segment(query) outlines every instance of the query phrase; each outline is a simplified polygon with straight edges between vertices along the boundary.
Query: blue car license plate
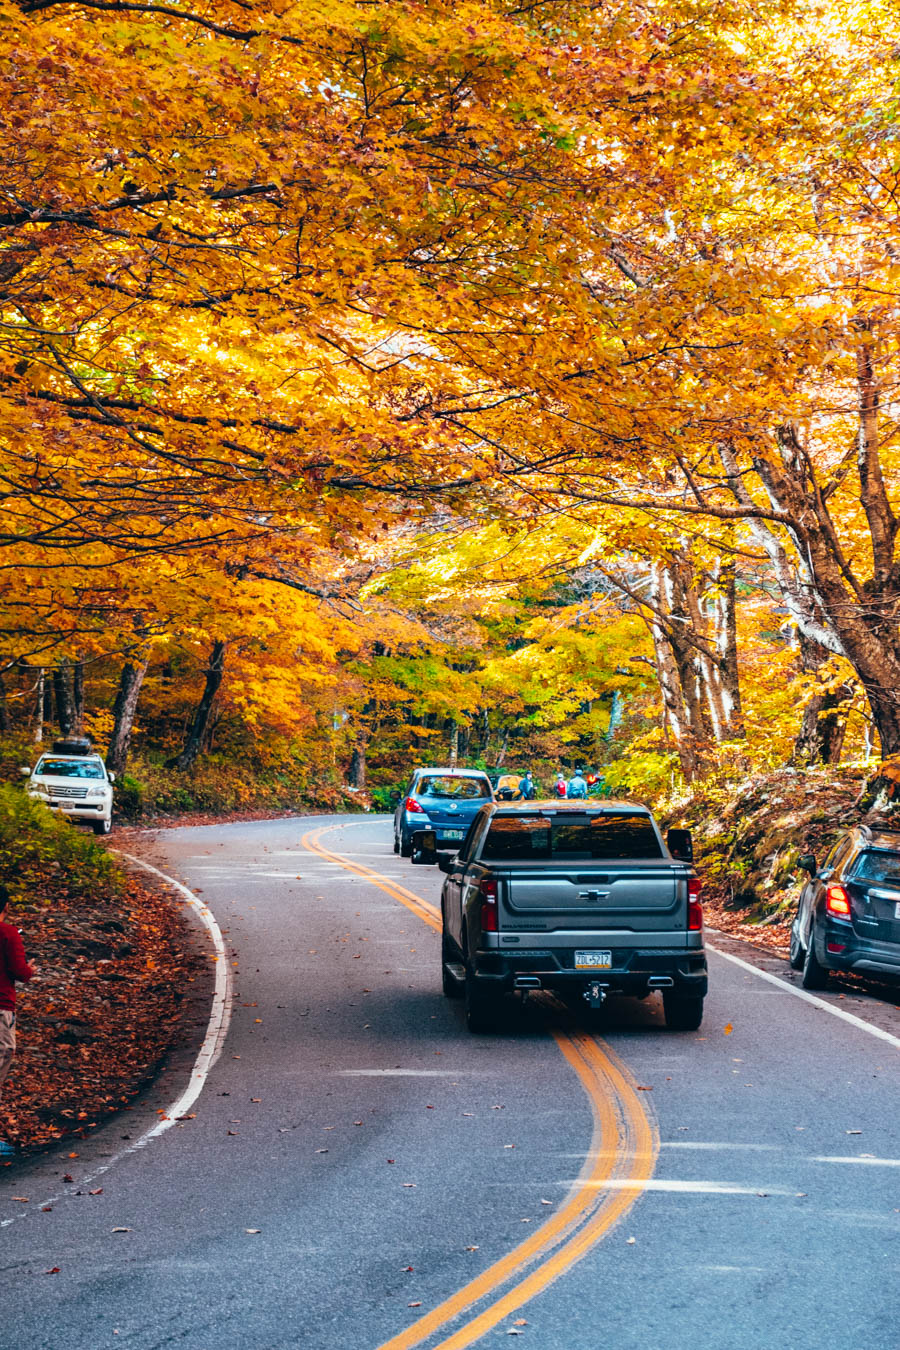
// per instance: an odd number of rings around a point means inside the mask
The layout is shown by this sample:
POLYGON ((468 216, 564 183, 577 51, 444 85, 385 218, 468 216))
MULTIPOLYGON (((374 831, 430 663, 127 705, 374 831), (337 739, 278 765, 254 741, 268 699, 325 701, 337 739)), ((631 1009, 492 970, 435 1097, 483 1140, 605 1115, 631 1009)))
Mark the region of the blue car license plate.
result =
POLYGON ((455 830, 452 829, 448 830, 443 830, 442 834, 445 839, 452 840, 460 840, 464 838, 465 831, 461 830, 455 830))

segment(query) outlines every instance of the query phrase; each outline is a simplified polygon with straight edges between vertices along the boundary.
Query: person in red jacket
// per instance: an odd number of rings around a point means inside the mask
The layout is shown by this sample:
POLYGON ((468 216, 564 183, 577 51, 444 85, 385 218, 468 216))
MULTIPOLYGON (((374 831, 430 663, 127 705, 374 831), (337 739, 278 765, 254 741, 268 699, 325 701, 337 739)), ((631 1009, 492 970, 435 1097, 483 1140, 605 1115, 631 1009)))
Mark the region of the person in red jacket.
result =
MULTIPOLYGON (((20 933, 13 925, 3 921, 9 898, 8 889, 0 883, 0 1091, 9 1072, 16 1049, 15 1027, 16 981, 29 982, 35 973, 32 966, 27 962, 20 933)), ((0 1139, 0 1156, 11 1152, 10 1146, 0 1139)))

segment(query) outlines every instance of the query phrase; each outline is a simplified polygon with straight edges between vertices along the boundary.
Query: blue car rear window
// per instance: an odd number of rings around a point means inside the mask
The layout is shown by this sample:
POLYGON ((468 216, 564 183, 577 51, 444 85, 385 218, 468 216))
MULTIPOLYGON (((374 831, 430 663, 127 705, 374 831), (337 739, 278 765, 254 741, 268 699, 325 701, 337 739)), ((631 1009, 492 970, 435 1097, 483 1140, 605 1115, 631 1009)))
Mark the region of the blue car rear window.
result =
POLYGON ((416 784, 415 795, 456 800, 470 800, 491 798, 492 793, 487 779, 468 778, 449 775, 424 777, 416 784))

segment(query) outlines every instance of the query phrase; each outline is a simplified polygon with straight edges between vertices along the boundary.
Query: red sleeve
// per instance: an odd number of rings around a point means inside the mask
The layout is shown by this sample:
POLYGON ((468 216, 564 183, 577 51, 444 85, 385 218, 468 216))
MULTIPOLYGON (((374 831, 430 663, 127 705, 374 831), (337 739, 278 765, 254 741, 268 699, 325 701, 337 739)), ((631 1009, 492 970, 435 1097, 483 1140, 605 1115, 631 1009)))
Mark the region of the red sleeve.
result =
POLYGON ((14 979, 23 982, 29 982, 34 974, 34 969, 27 963, 22 939, 18 931, 10 925, 7 929, 6 938, 6 963, 9 976, 14 979))

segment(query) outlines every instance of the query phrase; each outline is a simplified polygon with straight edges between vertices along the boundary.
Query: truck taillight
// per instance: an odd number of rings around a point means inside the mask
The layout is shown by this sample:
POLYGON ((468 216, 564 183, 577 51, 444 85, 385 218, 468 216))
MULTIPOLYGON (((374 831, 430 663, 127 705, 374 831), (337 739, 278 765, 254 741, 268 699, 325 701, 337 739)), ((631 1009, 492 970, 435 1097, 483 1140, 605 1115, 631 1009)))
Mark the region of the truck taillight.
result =
POLYGON ((702 906, 700 902, 701 883, 698 878, 689 878, 688 883, 688 931, 700 931, 703 927, 703 919, 702 906))
POLYGON ((842 885, 834 883, 827 886, 826 891, 826 911, 833 916, 846 919, 851 917, 851 909, 849 897, 846 890, 842 885))
POLYGON ((405 799, 405 810, 410 813, 424 813, 424 810, 420 804, 416 801, 414 797, 410 796, 405 799))
POLYGON ((498 932, 497 897, 498 893, 496 880, 485 878, 479 884, 479 893, 481 898, 480 917, 480 925, 482 932, 498 932))

